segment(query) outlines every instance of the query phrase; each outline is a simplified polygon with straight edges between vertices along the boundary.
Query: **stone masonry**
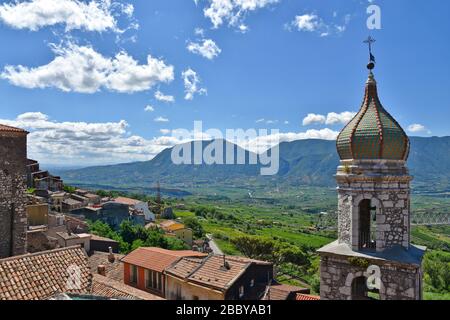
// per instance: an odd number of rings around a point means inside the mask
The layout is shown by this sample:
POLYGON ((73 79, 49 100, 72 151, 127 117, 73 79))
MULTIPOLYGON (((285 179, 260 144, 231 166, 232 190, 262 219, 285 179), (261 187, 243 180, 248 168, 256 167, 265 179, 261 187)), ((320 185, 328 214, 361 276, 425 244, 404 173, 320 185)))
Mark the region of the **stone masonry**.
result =
POLYGON ((404 161, 386 160, 360 160, 358 161, 342 161, 336 176, 338 184, 339 242, 349 244, 354 250, 358 250, 358 243, 359 205, 362 200, 367 199, 376 207, 376 248, 379 252, 397 245, 403 246, 405 250, 409 248, 410 235, 410 182, 412 178, 409 175, 404 161))
POLYGON ((27 132, 19 129, 0 126, 0 240, 0 258, 9 257, 26 253, 27 218, 25 205, 26 203, 26 167, 27 151, 26 147, 27 141, 27 132))

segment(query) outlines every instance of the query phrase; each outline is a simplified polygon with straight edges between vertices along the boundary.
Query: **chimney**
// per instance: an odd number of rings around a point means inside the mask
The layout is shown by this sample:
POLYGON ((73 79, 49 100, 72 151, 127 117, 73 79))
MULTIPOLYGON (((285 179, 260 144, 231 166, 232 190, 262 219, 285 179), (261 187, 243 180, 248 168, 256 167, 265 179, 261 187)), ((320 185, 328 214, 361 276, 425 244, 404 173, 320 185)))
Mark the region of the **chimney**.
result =
POLYGON ((223 255, 223 266, 220 268, 225 271, 226 271, 231 269, 230 265, 226 260, 226 255, 223 255))
POLYGON ((97 269, 98 273, 99 274, 106 277, 106 269, 105 265, 98 265, 97 269))
POLYGON ((110 263, 114 263, 115 261, 115 256, 113 252, 112 248, 110 245, 109 250, 108 260, 110 263))

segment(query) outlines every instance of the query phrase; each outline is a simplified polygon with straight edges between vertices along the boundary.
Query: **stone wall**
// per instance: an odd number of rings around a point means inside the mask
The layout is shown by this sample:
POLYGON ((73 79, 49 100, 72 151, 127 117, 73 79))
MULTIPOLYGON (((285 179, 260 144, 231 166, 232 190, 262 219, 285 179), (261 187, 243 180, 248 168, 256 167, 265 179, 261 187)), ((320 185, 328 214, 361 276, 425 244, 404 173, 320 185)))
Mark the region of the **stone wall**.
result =
POLYGON ((25 206, 27 200, 25 195, 26 187, 26 133, 0 132, 0 240, 0 258, 16 255, 26 254, 27 218, 25 206))
MULTIPOLYGON (((380 300, 420 300, 422 297, 422 290, 421 285, 422 271, 420 267, 413 265, 375 260, 367 260, 368 265, 374 265, 380 267, 381 275, 380 300)), ((363 266, 352 264, 350 258, 343 256, 339 257, 321 256, 320 273, 321 277, 320 294, 322 300, 352 300, 352 284, 354 279, 362 276, 368 278, 367 266, 363 266)))
POLYGON ((376 207, 376 238, 377 252, 400 244, 408 250, 410 241, 410 179, 403 161, 390 161, 387 166, 384 161, 373 161, 344 163, 338 170, 337 178, 338 186, 338 217, 339 241, 350 245, 354 250, 358 250, 359 238, 359 206, 362 200, 368 199, 372 201, 372 205, 376 207))

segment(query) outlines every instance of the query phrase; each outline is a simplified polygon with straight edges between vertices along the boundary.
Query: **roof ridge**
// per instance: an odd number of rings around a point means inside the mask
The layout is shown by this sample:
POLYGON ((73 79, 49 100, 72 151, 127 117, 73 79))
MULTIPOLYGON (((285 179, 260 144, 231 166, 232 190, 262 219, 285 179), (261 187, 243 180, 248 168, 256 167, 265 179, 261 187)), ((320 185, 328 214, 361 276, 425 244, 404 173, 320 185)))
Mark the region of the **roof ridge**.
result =
POLYGON ((75 249, 81 249, 81 245, 75 245, 73 246, 60 248, 44 251, 33 253, 29 253, 21 255, 9 257, 8 258, 0 259, 0 263, 15 260, 26 258, 34 257, 46 254, 55 253, 63 251, 67 251, 75 249))

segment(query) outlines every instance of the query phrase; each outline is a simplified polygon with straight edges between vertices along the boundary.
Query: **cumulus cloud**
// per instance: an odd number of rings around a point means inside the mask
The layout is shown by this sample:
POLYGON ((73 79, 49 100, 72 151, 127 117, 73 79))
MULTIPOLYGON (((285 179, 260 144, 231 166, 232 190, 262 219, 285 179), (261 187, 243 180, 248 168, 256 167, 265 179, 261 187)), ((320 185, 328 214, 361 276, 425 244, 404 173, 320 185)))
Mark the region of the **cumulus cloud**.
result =
POLYGON ((174 96, 169 95, 165 95, 160 91, 159 90, 155 92, 155 98, 159 101, 165 102, 167 103, 171 103, 175 102, 175 100, 174 96))
MULTIPOLYGON (((286 25, 286 29, 290 30, 295 29, 302 32, 313 32, 318 34, 322 37, 326 37, 335 34, 339 34, 345 31, 347 27, 350 22, 351 16, 348 14, 344 16, 343 21, 339 22, 331 22, 327 23, 320 17, 314 13, 306 13, 308 14, 299 15, 295 16, 294 20, 290 23, 286 25)), ((336 11, 333 15, 334 19, 338 17, 336 11)))
POLYGON ((333 112, 329 113, 325 116, 326 115, 315 114, 311 113, 306 116, 303 120, 303 126, 306 126, 316 124, 336 125, 338 124, 345 125, 352 120, 356 113, 347 111, 346 112, 338 113, 333 112))
POLYGON ((266 151, 267 149, 275 146, 279 143, 286 142, 290 142, 298 140, 314 139, 331 140, 335 140, 340 132, 334 131, 328 128, 325 128, 320 130, 308 130, 304 132, 290 132, 282 133, 270 134, 245 141, 239 141, 238 144, 242 147, 254 152, 260 153, 266 151))
POLYGON ((420 124, 413 124, 409 126, 408 126, 407 130, 412 133, 416 133, 427 132, 428 134, 432 134, 431 133, 424 125, 420 124))
MULTIPOLYGON (((247 29, 243 23, 245 17, 248 13, 268 6, 279 2, 279 0, 209 0, 209 4, 204 9, 204 13, 205 17, 209 18, 214 28, 217 28, 226 22, 230 26, 239 28, 240 30, 247 29)), ((197 2, 197 0, 193 0, 197 2)))
POLYGON ((169 122, 169 119, 164 117, 160 117, 162 116, 155 118, 154 121, 157 122, 169 122))
POLYGON ((209 39, 203 39, 201 43, 193 42, 189 42, 187 48, 187 50, 195 54, 201 55, 202 56, 210 60, 212 60, 216 57, 221 53, 221 50, 213 40, 209 39))
POLYGON ((153 106, 149 105, 147 105, 144 110, 144 111, 149 112, 154 112, 155 110, 153 106))
POLYGON ((118 28, 116 17, 122 13, 129 18, 133 16, 134 8, 131 4, 123 4, 109 0, 94 0, 88 1, 70 0, 31 0, 29 1, 16 1, 0 5, 0 21, 9 26, 16 29, 27 29, 32 31, 36 31, 44 27, 59 25, 65 25, 65 30, 70 31, 76 29, 80 30, 101 32, 105 31, 124 32, 118 28))
POLYGON ((124 51, 120 52, 113 58, 106 57, 99 53, 89 46, 80 46, 69 42, 68 46, 52 45, 52 49, 56 57, 49 64, 37 67, 15 66, 6 66, 0 77, 7 80, 13 85, 31 89, 36 88, 56 88, 65 92, 94 93, 103 89, 123 93, 130 93, 148 90, 156 84, 162 82, 168 83, 174 79, 174 68, 163 61, 148 55, 146 64, 141 65, 124 51))
POLYGON ((47 164, 76 165, 89 165, 135 161, 143 161, 151 159, 164 149, 175 145, 184 142, 171 137, 156 137, 148 139, 136 135, 132 135, 128 132, 129 126, 127 122, 123 120, 116 122, 95 123, 77 122, 60 122, 51 120, 49 116, 40 112, 30 112, 19 115, 13 120, 0 119, 0 123, 29 130, 28 143, 29 156, 47 164))
POLYGON ((324 124, 326 120, 326 117, 322 115, 310 113, 303 119, 303 126, 307 126, 313 124, 324 124))
POLYGON ((333 125, 340 124, 345 125, 353 119, 356 114, 356 112, 352 112, 346 111, 347 112, 338 113, 340 114, 334 112, 328 113, 325 124, 329 125, 333 125))
POLYGON ((193 100, 195 94, 203 95, 207 94, 207 90, 205 88, 201 88, 200 86, 201 82, 199 77, 195 71, 190 68, 188 68, 188 69, 182 72, 182 78, 184 83, 185 91, 185 99, 188 100, 193 100))

